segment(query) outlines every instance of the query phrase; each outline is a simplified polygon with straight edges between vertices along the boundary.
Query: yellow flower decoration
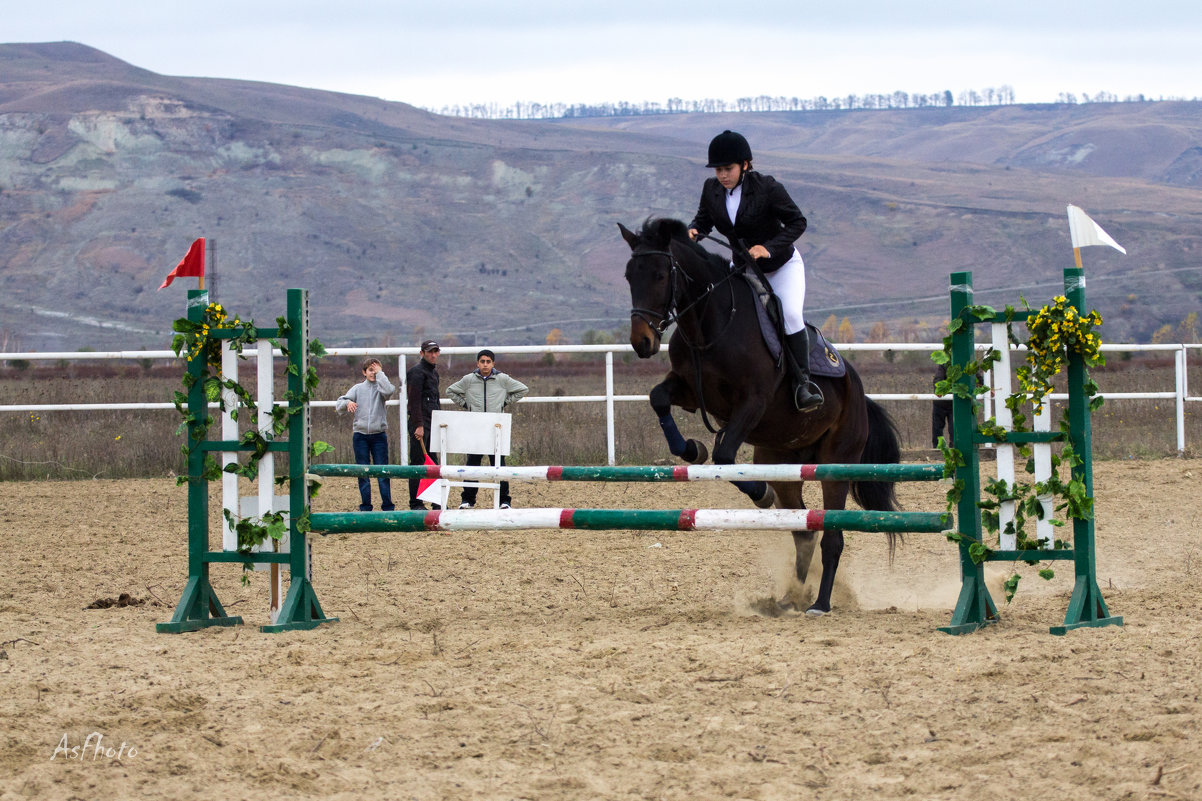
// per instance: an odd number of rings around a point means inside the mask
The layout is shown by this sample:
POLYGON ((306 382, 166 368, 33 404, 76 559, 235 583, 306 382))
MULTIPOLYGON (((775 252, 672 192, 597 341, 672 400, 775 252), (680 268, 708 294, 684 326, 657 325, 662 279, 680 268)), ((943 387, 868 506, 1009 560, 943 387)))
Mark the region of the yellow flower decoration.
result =
POLYGON ((1028 321, 1029 340, 1026 364, 1018 368, 1017 374, 1023 390, 1031 395, 1036 413, 1041 412, 1044 400, 1052 390, 1052 380, 1067 363, 1067 350, 1080 353, 1087 368, 1105 363, 1100 351, 1101 338, 1091 329, 1103 321, 1096 309, 1084 315, 1069 304, 1065 296, 1055 296, 1052 304, 1043 306, 1035 316, 1028 321))

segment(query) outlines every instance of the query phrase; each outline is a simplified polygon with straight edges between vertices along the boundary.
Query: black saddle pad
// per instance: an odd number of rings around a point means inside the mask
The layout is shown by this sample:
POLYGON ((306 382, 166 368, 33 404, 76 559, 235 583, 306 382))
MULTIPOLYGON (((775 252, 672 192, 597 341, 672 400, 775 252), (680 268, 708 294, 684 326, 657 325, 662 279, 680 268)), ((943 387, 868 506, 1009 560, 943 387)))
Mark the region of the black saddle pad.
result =
POLYGON ((810 352, 809 357, 811 374, 836 378, 844 376, 846 372, 845 362, 834 346, 830 344, 815 326, 807 324, 807 328, 810 333, 810 352))
MULTIPOLYGON (((762 337, 773 359, 780 360, 782 353, 782 343, 780 337, 779 301, 769 302, 772 297, 771 289, 762 282, 754 271, 748 270, 742 273, 742 277, 750 286, 758 302, 754 304, 762 337)), ((835 378, 842 377, 846 371, 844 360, 834 347, 829 344, 817 327, 807 323, 807 328, 810 333, 810 352, 809 357, 811 374, 835 378)))

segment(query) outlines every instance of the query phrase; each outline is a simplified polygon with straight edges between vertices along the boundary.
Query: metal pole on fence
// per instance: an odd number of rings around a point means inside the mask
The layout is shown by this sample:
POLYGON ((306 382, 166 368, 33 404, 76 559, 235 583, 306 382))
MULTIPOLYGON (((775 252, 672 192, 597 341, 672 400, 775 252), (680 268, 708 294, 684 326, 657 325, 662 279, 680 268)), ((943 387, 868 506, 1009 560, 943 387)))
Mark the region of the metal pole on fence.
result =
POLYGON ((399 424, 396 435, 400 445, 399 460, 401 464, 409 464, 408 404, 407 369, 405 354, 398 354, 398 384, 399 388, 398 409, 399 424))
POLYGON ((1183 343, 1180 348, 1175 354, 1175 388, 1176 394, 1175 405, 1178 456, 1184 456, 1185 450, 1185 432, 1184 407, 1187 391, 1186 349, 1183 343))
POLYGON ((612 466, 616 464, 615 424, 614 419, 614 387, 613 364, 613 351, 606 351, 605 357, 606 414, 607 426, 607 449, 608 465, 612 466))

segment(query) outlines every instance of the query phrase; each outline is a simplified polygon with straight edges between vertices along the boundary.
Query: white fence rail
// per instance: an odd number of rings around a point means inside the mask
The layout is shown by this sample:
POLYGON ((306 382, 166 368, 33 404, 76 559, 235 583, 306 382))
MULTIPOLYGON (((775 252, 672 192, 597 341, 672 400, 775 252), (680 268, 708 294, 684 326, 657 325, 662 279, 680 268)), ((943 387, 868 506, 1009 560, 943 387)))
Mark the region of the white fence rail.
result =
MULTIPOLYGON (((621 395, 614 392, 614 354, 630 353, 629 345, 565 345, 491 346, 493 351, 507 355, 581 353, 603 354, 604 360, 605 394, 595 395, 527 396, 520 403, 604 403, 605 409, 608 464, 615 465, 614 405, 626 402, 648 402, 648 395, 621 395)), ((1108 400, 1153 399, 1174 401, 1177 452, 1184 453, 1186 446, 1184 411, 1186 403, 1202 401, 1202 396, 1190 396, 1188 389, 1188 351, 1202 349, 1202 344, 1103 344, 1102 352, 1153 352, 1172 353, 1174 360, 1174 387, 1156 392, 1100 392, 1108 400)), ((121 360, 131 361, 177 359, 171 350, 155 351, 53 352, 0 353, 0 361, 76 361, 121 360)), ((331 357, 373 355, 382 359, 395 357, 400 389, 397 399, 388 402, 398 413, 398 431, 405 431, 407 415, 406 370, 418 355, 417 347, 398 348, 331 348, 327 352, 331 357)), ((136 403, 0 404, 0 412, 22 412, 152 410, 175 409, 171 402, 143 402, 136 403)), ((849 343, 835 345, 840 352, 933 351, 941 349, 941 345, 924 343, 849 343)), ((868 395, 875 400, 932 401, 937 397, 930 393, 883 393, 868 395)), ((478 347, 443 347, 442 354, 475 356, 478 347)), ((408 463, 408 437, 398 436, 402 463, 408 463)), ((313 407, 334 407, 334 401, 313 401, 313 407)), ((990 415, 993 398, 985 396, 986 416, 990 415)), ((1053 394, 1052 399, 1064 400, 1067 395, 1053 394)))

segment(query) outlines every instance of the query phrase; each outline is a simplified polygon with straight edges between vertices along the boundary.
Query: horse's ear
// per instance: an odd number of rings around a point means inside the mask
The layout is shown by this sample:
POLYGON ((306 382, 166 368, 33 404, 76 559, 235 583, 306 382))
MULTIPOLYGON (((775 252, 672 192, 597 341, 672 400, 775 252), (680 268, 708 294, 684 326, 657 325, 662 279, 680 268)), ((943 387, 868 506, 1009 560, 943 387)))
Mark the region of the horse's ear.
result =
POLYGON ((633 251, 641 242, 640 237, 636 234, 628 229, 622 224, 619 221, 618 226, 623 237, 633 251))

